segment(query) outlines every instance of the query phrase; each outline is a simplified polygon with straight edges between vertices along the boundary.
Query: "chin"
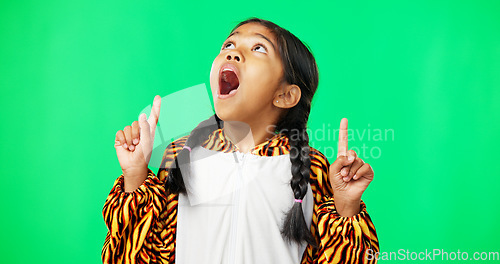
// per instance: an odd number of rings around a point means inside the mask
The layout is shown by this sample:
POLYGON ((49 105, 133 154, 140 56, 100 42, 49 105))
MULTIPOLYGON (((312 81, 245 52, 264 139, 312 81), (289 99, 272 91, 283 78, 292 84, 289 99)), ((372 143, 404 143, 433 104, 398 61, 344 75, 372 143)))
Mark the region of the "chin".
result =
POLYGON ((233 111, 228 107, 222 104, 216 100, 214 104, 214 106, 215 112, 220 119, 224 121, 231 121, 235 120, 236 117, 234 111, 233 111))
POLYGON ((214 104, 215 112, 219 118, 225 122, 241 122, 246 124, 245 120, 243 120, 245 115, 241 112, 242 111, 228 105, 220 104, 216 103, 214 104))

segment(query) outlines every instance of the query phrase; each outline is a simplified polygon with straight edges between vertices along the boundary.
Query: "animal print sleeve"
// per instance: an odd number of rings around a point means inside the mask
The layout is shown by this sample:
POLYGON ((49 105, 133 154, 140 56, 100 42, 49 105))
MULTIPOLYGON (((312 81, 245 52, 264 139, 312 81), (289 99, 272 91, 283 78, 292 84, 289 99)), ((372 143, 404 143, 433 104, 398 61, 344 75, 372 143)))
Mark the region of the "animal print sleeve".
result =
POLYGON ((166 168, 170 167, 175 157, 183 147, 187 137, 183 137, 168 145, 164 153, 160 168, 156 176, 149 168, 148 175, 142 185, 132 192, 128 193, 123 191, 123 175, 116 179, 111 191, 104 204, 103 215, 108 230, 103 247, 101 255, 103 263, 170 263, 175 257, 175 235, 177 200, 177 194, 169 194, 163 184, 167 176, 166 168))
POLYGON ((311 163, 311 177, 310 182, 315 200, 313 219, 311 229, 316 239, 318 247, 314 248, 310 245, 307 247, 303 257, 302 263, 313 263, 317 264, 330 263, 377 263, 365 254, 379 252, 379 245, 375 228, 367 212, 365 203, 361 200, 360 213, 351 217, 342 217, 337 213, 333 197, 333 191, 329 181, 328 174, 330 165, 328 161, 321 152, 312 148, 311 163))
POLYGON ((123 174, 117 179, 105 203, 103 210, 104 219, 108 229, 108 232, 102 252, 102 257, 103 263, 143 263, 138 260, 148 258, 148 243, 152 235, 151 231, 155 225, 159 215, 165 206, 165 189, 153 172, 148 169, 148 176, 144 183, 135 191, 128 193, 123 191, 123 174))

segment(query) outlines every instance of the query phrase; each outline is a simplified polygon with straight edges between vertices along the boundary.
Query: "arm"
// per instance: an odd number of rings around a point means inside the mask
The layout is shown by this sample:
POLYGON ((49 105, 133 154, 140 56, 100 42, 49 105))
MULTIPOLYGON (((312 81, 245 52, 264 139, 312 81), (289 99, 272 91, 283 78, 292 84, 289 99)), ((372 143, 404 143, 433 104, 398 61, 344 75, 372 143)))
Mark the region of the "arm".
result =
POLYGON ((186 138, 181 138, 167 147, 162 160, 162 167, 158 172, 157 177, 149 168, 147 177, 141 185, 132 192, 125 192, 123 187, 124 181, 123 174, 116 180, 103 208, 103 216, 108 229, 101 256, 103 263, 148 263, 152 262, 167 263, 174 258, 177 199, 177 195, 168 193, 164 186, 164 181, 167 175, 164 168, 168 168, 183 145, 186 138))
POLYGON ((142 263, 138 260, 148 263, 150 255, 151 241, 160 213, 166 205, 166 196, 165 191, 161 183, 151 170, 148 169, 148 177, 141 186, 132 192, 123 192, 123 176, 120 176, 116 181, 104 205, 103 211, 103 215, 108 231, 102 252, 102 256, 103 263, 142 263))
POLYGON ((349 217, 341 216, 337 211, 331 185, 329 181, 329 169, 330 165, 326 158, 319 151, 312 149, 311 162, 311 174, 310 183, 315 199, 313 219, 311 229, 317 241, 318 247, 314 248, 308 244, 302 263, 375 263, 375 260, 368 260, 365 255, 369 249, 374 253, 379 251, 379 246, 375 228, 367 212, 365 203, 361 200, 359 206, 360 212, 349 217))

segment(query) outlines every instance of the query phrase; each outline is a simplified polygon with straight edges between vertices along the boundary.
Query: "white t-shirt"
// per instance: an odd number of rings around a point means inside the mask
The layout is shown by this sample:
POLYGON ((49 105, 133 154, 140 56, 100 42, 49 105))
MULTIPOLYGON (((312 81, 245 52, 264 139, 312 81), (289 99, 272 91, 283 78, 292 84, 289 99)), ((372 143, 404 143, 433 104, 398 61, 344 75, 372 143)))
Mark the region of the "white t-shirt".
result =
MULTIPOLYGON (((228 153, 210 150, 197 145, 191 152, 190 174, 185 173, 181 165, 181 169, 187 193, 179 195, 178 202, 175 264, 208 263, 236 263, 240 264, 261 263, 300 263, 306 244, 290 243, 284 240, 280 232, 285 215, 294 204, 293 192, 290 186, 291 174, 291 164, 289 154, 276 156, 260 156, 249 153, 234 152, 228 153)), ((303 210, 307 226, 311 226, 314 201, 310 185, 308 185, 308 191, 302 202, 303 210)))

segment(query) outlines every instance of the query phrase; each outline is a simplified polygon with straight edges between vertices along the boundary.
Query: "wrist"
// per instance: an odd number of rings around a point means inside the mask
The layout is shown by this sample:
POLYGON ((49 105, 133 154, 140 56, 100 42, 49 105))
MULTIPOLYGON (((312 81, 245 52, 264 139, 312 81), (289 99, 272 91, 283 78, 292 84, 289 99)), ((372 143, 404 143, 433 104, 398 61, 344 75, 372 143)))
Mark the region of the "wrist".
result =
POLYGON ((123 188, 125 192, 131 192, 137 189, 144 181, 147 177, 148 173, 148 169, 146 166, 145 168, 139 167, 134 167, 123 171, 124 180, 124 184, 123 188))
POLYGON ((354 199, 346 197, 343 195, 335 195, 334 193, 334 201, 336 210, 339 215, 343 217, 350 217, 360 213, 361 203, 361 199, 354 199))
POLYGON ((125 170, 122 170, 123 174, 124 177, 130 179, 140 177, 147 176, 148 171, 148 167, 147 166, 145 167, 131 167, 125 170))

